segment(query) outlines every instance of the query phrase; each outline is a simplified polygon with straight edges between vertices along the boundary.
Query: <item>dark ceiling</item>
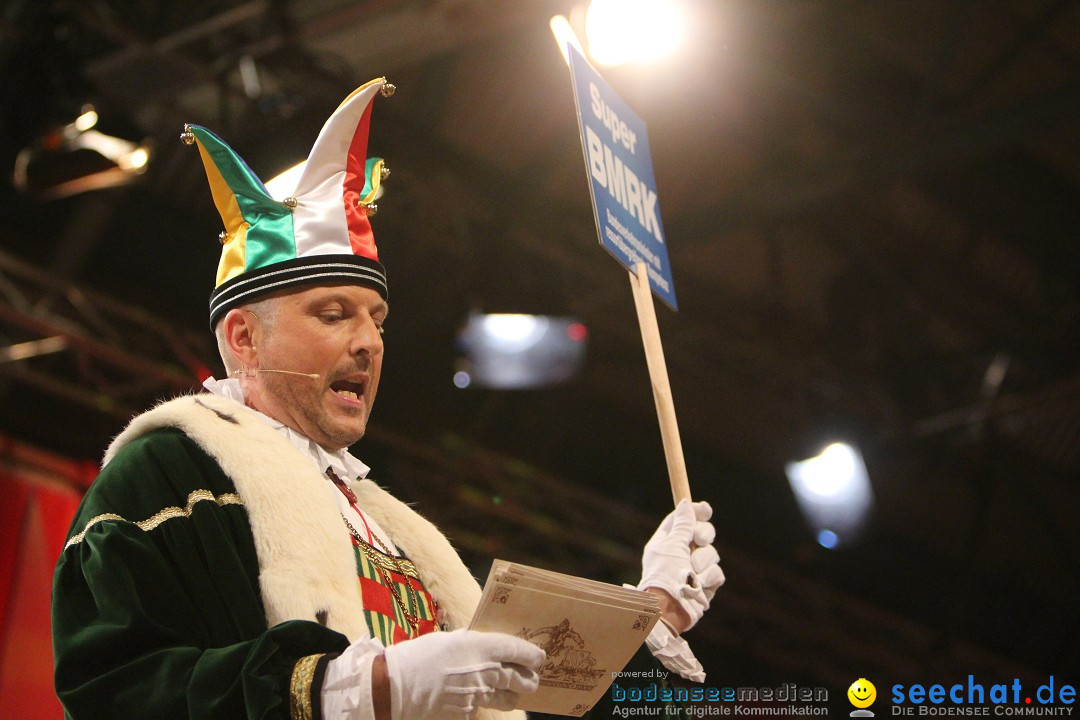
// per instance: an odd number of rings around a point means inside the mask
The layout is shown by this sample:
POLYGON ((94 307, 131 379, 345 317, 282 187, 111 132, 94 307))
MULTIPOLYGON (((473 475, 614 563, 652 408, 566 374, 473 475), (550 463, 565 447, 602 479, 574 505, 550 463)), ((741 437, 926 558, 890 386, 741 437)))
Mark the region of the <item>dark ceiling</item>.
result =
MULTIPOLYGON (((685 3, 695 22, 681 53, 660 67, 607 69, 604 76, 647 123, 680 312, 657 306, 693 494, 712 503, 730 581, 700 636, 709 671, 729 682, 849 682, 859 676, 929 682, 970 672, 1070 676, 1080 674, 1080 615, 1077 610, 1080 491, 1080 4, 1058 0, 1016 2, 701 0, 685 3), (837 437, 860 445, 877 501, 862 543, 835 553, 819 548, 802 522, 782 469, 837 437)), ((386 366, 371 432, 355 449, 380 478, 449 527, 472 558, 494 553, 614 579, 669 503, 664 459, 627 276, 597 244, 568 75, 546 23, 570 2, 451 0, 184 2, 102 0, 71 2, 8 1, 0 24, 3 168, 44 128, 93 100, 105 131, 152 139, 156 154, 141 183, 50 201, 32 200, 1 184, 0 345, 60 335, 65 350, 21 361, 0 361, 0 426, 5 434, 69 457, 94 459, 132 411, 192 385, 200 366, 218 367, 204 322, 220 227, 196 153, 176 140, 183 122, 199 122, 223 135, 264 179, 304 157, 323 120, 355 85, 386 74, 399 92, 376 106, 370 148, 394 169, 373 224, 392 283, 386 366), (561 389, 512 392, 454 388, 455 336, 470 310, 550 313, 578 317, 590 331, 583 374, 561 389), (241 67, 254 68, 259 82, 244 84, 241 67), (477 524, 481 512, 506 524, 477 524)))

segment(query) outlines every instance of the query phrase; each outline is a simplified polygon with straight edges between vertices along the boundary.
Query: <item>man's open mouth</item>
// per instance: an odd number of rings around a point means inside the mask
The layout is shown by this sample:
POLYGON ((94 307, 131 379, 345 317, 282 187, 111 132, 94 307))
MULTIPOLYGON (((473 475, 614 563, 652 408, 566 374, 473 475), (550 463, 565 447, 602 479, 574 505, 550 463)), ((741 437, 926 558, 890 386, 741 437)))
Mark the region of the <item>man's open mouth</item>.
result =
POLYGON ((357 382, 345 380, 340 380, 331 384, 331 390, 345 398, 356 400, 364 396, 364 384, 361 382, 357 382))

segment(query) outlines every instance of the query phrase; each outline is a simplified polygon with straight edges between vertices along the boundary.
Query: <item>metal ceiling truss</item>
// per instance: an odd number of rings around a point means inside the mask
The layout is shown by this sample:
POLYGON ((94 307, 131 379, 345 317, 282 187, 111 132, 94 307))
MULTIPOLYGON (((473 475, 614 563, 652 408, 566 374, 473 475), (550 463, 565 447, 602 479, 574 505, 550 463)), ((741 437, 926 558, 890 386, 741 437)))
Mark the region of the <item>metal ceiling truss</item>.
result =
POLYGON ((202 358, 211 356, 207 341, 144 311, 69 284, 57 285, 56 278, 0 251, 0 375, 125 420, 158 397, 191 390, 208 371, 202 358))

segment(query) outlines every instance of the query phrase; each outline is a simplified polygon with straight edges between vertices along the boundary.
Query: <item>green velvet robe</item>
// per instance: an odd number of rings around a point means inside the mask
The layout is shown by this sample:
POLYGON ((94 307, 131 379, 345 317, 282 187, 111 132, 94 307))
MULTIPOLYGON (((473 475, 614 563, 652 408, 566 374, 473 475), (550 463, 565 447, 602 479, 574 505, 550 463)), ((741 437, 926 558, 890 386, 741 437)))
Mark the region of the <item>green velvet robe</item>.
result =
POLYGON ((347 637, 320 624, 316 619, 287 621, 268 629, 259 589, 259 566, 248 518, 233 484, 211 457, 178 429, 158 429, 133 441, 109 463, 89 490, 72 525, 71 538, 57 565, 54 584, 53 623, 57 692, 70 717, 85 720, 91 718, 289 718, 291 678, 298 660, 309 655, 341 652, 349 645, 347 637))
MULTIPOLYGON (((56 689, 70 719, 110 719, 320 718, 318 699, 324 663, 366 634, 352 548, 321 471, 250 409, 223 398, 201 394, 169 401, 135 419, 110 447, 103 470, 88 491, 75 518, 55 572, 52 606, 56 689)), ((433 525, 369 481, 349 482, 365 510, 415 564, 424 584, 438 602, 450 629, 468 626, 481 590, 445 537, 433 525)), ((524 720, 524 714, 481 710, 477 720, 524 720)), ((634 670, 659 667, 644 647, 630 665, 634 670)), ((614 714, 607 695, 589 716, 603 719, 614 714)))
MULTIPOLYGON (((70 717, 76 720, 158 718, 318 718, 319 676, 327 660, 367 633, 352 547, 320 469, 250 409, 228 399, 203 394, 171 400, 136 418, 109 448, 103 470, 88 492, 74 520, 54 576, 53 621, 56 690, 70 717)), ((414 563, 423 583, 438 602, 450 630, 468 626, 480 596, 480 588, 445 537, 428 521, 370 481, 349 482, 365 510, 414 563)), ((480 710, 479 720, 523 720, 525 714, 480 710)))

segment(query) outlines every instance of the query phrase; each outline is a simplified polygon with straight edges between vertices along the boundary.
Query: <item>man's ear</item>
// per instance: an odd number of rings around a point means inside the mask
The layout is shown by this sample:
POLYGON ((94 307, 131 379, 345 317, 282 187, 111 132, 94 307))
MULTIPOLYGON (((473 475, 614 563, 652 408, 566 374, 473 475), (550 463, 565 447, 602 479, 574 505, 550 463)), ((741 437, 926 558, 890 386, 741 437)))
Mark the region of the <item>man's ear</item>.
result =
POLYGON ((231 353, 238 364, 251 368, 257 367, 257 354, 256 335, 258 330, 255 315, 240 308, 233 308, 222 319, 225 340, 231 353))

